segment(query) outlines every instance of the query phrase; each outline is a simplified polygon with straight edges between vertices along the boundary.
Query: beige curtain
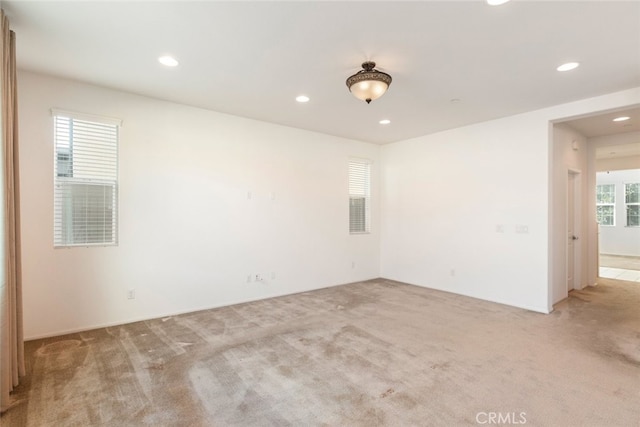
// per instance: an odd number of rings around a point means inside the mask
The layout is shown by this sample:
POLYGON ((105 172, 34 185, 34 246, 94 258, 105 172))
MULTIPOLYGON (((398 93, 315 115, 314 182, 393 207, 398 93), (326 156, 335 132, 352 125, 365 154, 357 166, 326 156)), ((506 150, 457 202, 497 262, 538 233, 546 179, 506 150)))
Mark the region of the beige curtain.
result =
POLYGON ((20 226, 19 204, 17 91, 15 56, 15 33, 9 29, 9 22, 3 11, 0 11, 1 28, 0 53, 0 91, 1 103, 0 126, 2 152, 3 186, 1 187, 4 210, 3 226, 0 230, 5 249, 2 254, 3 274, 0 278, 1 282, 0 303, 1 324, 0 333, 0 396, 1 412, 6 411, 11 405, 11 392, 19 382, 19 377, 25 375, 22 314, 20 226))

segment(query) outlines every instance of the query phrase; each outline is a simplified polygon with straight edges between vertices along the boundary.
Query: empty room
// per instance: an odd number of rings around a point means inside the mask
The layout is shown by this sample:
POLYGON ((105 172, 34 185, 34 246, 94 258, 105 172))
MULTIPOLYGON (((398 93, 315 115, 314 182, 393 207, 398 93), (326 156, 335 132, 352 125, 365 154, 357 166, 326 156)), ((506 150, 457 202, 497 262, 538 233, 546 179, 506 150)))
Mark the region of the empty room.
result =
POLYGON ((640 52, 640 1, 538 1, 516 0, 432 1, 2 1, 1 95, 2 270, 0 357, 1 426, 444 426, 487 425, 580 426, 640 426, 640 52))

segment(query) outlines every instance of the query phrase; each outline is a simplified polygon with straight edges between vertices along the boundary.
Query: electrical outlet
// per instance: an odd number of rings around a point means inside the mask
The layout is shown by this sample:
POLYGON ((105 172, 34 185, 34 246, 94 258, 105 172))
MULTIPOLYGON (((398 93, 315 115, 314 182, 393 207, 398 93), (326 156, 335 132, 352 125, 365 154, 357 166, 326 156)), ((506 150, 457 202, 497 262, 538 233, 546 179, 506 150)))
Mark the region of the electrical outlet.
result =
POLYGON ((264 279, 261 274, 256 274, 255 277, 255 281, 258 282, 263 281, 264 279))
POLYGON ((127 292, 127 299, 131 300, 136 298, 135 291, 135 289, 129 289, 127 292))

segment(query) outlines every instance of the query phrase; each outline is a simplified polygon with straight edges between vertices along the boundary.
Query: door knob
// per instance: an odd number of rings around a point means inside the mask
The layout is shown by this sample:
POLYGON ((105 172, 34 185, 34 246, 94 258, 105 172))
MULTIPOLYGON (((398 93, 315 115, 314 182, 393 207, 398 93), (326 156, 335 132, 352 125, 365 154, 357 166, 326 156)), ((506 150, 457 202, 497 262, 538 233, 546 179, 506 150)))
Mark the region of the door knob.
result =
POLYGON ((572 240, 578 240, 579 238, 578 237, 574 235, 573 237, 572 235, 572 240))

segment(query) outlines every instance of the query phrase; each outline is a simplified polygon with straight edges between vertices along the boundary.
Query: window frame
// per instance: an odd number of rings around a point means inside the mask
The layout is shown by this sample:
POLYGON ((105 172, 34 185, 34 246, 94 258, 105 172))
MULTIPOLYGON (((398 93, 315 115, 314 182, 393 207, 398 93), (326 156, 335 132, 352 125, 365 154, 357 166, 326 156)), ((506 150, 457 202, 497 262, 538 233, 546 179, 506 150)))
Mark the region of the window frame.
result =
MULTIPOLYGON (((53 120, 53 238, 54 248, 95 247, 118 246, 119 240, 119 152, 121 137, 122 120, 108 117, 73 112, 54 108, 51 112, 53 120), (110 131, 115 135, 104 136, 95 144, 115 144, 109 154, 84 154, 84 163, 97 160, 105 162, 106 166, 97 167, 93 166, 87 171, 78 171, 79 176, 74 177, 76 166, 74 162, 74 132, 79 129, 87 129, 94 126, 106 134, 110 131), (91 222, 102 217, 104 221, 102 239, 90 230, 91 222), (79 208, 94 209, 95 215, 80 216, 80 223, 74 223, 74 214, 68 212, 74 212, 79 208), (65 119, 69 121, 67 136, 57 128, 65 119), (77 224, 88 228, 79 232, 80 239, 76 239, 73 227, 67 228, 77 224), (59 164, 61 159, 69 164, 61 169, 59 164), (66 150, 59 147, 66 142, 68 146, 66 150), (83 196, 74 195, 84 192, 83 196)), ((98 151, 103 148, 97 145, 88 145, 90 137, 85 136, 84 147, 88 151, 98 151)))
POLYGON ((616 227, 616 205, 615 207, 616 199, 616 184, 596 184, 596 220, 600 226, 611 227, 616 227), (611 214, 612 224, 603 224, 598 220, 599 216, 601 219, 602 217, 598 212, 599 207, 611 207, 611 214), (612 195, 612 200, 605 202, 600 202, 599 197, 602 193, 598 190, 602 187, 612 187, 612 191, 608 192, 612 195))
POLYGON ((624 194, 625 216, 625 226, 633 228, 640 227, 640 182, 624 182, 624 194), (639 211, 637 216, 639 217, 637 224, 629 224, 629 216, 630 206, 636 207, 639 211), (629 194, 627 190, 628 186, 636 186, 636 190, 635 193, 638 201, 633 202, 629 202, 628 199, 629 194))

